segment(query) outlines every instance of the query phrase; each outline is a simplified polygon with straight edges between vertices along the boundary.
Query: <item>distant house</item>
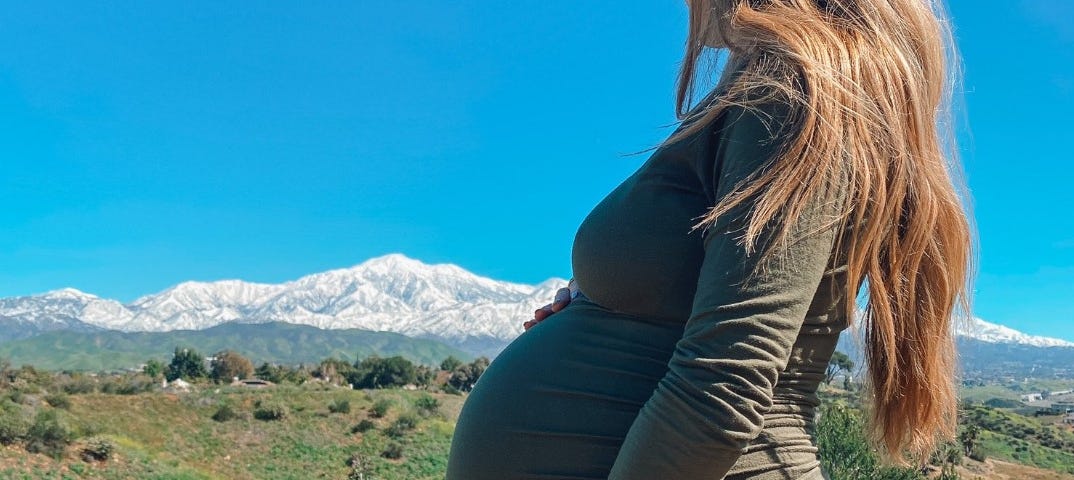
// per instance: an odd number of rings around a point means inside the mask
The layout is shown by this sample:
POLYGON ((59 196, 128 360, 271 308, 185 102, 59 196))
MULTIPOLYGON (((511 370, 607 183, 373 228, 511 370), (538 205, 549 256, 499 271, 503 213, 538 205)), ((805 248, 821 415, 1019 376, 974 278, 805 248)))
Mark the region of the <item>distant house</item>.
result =
POLYGON ((269 381, 255 378, 245 379, 240 379, 235 378, 231 384, 231 386, 236 386, 252 388, 266 388, 274 386, 274 383, 269 381))
POLYGON ((1021 395, 1021 402, 1034 402, 1043 400, 1043 397, 1041 393, 1033 393, 1031 394, 1027 394, 1021 395))

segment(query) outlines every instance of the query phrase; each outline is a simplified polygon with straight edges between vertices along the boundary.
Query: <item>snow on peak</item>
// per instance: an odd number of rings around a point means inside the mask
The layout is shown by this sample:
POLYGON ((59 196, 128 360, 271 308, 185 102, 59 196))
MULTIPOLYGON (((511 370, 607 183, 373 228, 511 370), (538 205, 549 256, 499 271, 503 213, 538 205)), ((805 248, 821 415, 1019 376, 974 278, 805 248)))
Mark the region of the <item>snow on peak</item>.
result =
POLYGON ((988 322, 974 316, 971 324, 960 329, 957 334, 989 343, 1012 343, 1043 347, 1074 347, 1074 342, 1049 337, 1028 335, 1008 327, 988 322))
MULTIPOLYGON (((205 329, 228 321, 240 321, 253 323, 278 321, 329 329, 354 328, 401 333, 405 335, 437 338, 458 346, 484 342, 504 344, 522 333, 522 323, 531 318, 533 310, 552 301, 556 290, 567 285, 567 280, 551 278, 536 285, 505 282, 477 275, 453 264, 427 264, 399 253, 394 253, 370 259, 356 266, 309 275, 281 284, 265 284, 231 280, 208 282, 184 282, 158 293, 142 297, 127 305, 71 289, 63 289, 36 296, 0 299, 0 318, 17 318, 21 321, 45 321, 56 318, 73 319, 99 327, 128 331, 166 331, 180 329, 205 329)), ((1029 335, 975 317, 970 325, 959 326, 958 335, 994 343, 1014 343, 1046 347, 1074 347, 1074 343, 1059 339, 1029 335)))
POLYGON ((43 298, 75 300, 88 301, 100 298, 98 296, 86 293, 74 288, 64 288, 56 290, 50 291, 39 296, 43 298))

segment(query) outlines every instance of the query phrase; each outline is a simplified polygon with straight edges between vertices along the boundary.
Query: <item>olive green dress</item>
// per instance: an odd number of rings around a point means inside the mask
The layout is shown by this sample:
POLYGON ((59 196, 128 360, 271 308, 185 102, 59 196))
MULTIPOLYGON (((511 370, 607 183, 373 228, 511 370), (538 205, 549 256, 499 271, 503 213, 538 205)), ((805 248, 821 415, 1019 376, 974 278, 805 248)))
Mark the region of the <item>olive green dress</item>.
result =
MULTIPOLYGON (((780 143, 781 107, 777 105, 755 112, 733 107, 688 139, 657 149, 639 169, 605 197, 582 222, 576 234, 572 254, 573 273, 582 296, 514 340, 489 366, 465 401, 452 440, 447 480, 582 479, 642 480, 789 479, 822 479, 814 436, 815 393, 841 333, 846 327, 845 255, 835 253, 836 227, 788 245, 784 263, 745 283, 758 255, 747 256, 738 240, 750 201, 722 217, 712 228, 690 232, 692 224, 741 180, 773 159, 780 143)), ((809 231, 838 213, 835 200, 808 204, 795 231, 809 231)))

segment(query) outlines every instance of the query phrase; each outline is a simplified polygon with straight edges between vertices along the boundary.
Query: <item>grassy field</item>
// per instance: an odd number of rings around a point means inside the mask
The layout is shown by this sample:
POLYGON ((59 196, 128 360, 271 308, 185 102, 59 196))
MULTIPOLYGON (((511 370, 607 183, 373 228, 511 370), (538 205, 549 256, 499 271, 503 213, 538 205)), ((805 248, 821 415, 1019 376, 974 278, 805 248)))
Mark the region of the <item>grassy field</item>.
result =
POLYGON ((442 479, 454 422, 464 397, 455 395, 401 390, 352 390, 340 388, 296 386, 280 386, 263 390, 227 387, 211 388, 188 394, 149 393, 129 396, 99 394, 71 395, 69 407, 61 412, 61 420, 82 436, 60 458, 28 453, 20 447, 10 446, 0 450, 0 478, 55 479, 99 478, 104 479, 273 479, 358 478, 390 480, 442 479), (104 438, 116 447, 107 461, 84 461, 79 453, 91 437, 104 438), (283 418, 276 420, 254 419, 259 404, 264 409, 283 407, 283 418), (211 417, 226 405, 236 414, 235 420, 217 421, 211 417), (388 407, 381 417, 372 412, 376 404, 388 407), (365 419, 369 429, 363 432, 355 428, 365 419))
MULTIPOLYGON (((355 390, 329 386, 318 381, 299 385, 280 385, 263 389, 202 384, 190 393, 165 393, 158 391, 129 395, 91 393, 64 395, 0 391, 0 441, 13 418, 30 423, 42 412, 54 412, 66 431, 71 432, 75 442, 52 455, 27 452, 27 439, 0 448, 0 479, 313 479, 418 480, 443 478, 454 424, 465 396, 405 389, 355 390), (86 459, 86 453, 96 451, 102 443, 112 447, 106 460, 86 459)), ((1055 427, 1042 428, 1037 420, 1000 409, 972 405, 965 415, 983 428, 978 442, 988 461, 981 463, 965 459, 961 478, 1006 478, 1022 480, 1074 478, 1058 472, 1074 473, 1074 433, 1055 427)), ((825 402, 855 403, 856 394, 825 388, 825 402)))

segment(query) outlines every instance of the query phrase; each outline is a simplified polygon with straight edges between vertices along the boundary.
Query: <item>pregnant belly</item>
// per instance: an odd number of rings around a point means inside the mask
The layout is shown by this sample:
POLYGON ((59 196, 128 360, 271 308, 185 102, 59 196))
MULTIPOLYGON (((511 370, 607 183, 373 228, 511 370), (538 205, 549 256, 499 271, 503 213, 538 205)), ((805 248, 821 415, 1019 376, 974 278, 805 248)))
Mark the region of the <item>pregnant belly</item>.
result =
POLYGON ((667 370, 667 363, 682 332, 682 325, 646 321, 642 318, 611 312, 582 297, 518 337, 493 360, 465 401, 452 441, 447 478, 472 480, 491 479, 605 479, 624 437, 637 414, 667 370))

